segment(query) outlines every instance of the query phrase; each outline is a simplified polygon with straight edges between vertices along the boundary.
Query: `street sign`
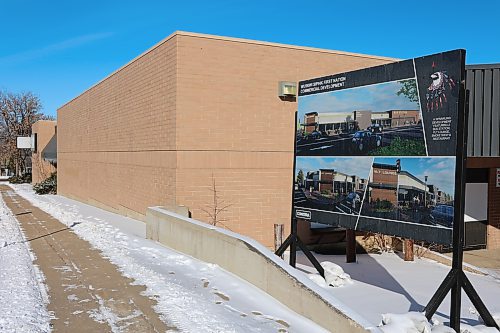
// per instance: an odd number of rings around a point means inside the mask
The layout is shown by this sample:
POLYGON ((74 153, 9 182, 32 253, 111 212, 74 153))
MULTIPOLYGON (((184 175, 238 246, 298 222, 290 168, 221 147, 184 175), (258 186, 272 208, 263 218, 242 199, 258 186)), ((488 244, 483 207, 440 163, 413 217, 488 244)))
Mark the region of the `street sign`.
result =
POLYGON ((31 137, 17 137, 17 148, 20 149, 31 149, 32 145, 31 144, 31 137))

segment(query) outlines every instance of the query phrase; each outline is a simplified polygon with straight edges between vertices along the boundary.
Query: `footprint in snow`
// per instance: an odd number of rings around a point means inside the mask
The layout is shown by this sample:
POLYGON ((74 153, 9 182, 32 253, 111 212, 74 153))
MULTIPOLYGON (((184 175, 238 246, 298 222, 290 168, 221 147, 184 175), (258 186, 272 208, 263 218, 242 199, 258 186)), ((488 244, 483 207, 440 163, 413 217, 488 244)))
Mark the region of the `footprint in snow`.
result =
MULTIPOLYGON (((215 291, 214 294, 219 297, 223 300, 225 301, 229 301, 230 299, 230 297, 221 292, 217 291, 215 291)), ((219 303, 215 302, 218 304, 221 304, 219 303)))

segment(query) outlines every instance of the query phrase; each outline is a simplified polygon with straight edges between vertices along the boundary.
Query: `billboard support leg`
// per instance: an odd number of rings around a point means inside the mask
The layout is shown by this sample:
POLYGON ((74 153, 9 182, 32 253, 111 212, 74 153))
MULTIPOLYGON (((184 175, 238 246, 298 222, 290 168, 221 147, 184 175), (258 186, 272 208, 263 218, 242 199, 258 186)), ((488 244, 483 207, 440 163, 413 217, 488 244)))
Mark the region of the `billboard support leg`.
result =
POLYGON ((297 242, 297 219, 293 217, 291 225, 291 234, 293 238, 293 240, 290 245, 289 263, 292 267, 296 267, 296 262, 297 242))
POLYGON ((490 313, 473 287, 470 281, 462 270, 462 276, 461 280, 462 282, 462 286, 467 295, 477 310, 483 321, 486 325, 491 327, 495 327, 500 330, 500 328, 490 313))
POLYGON ((455 277, 459 272, 453 269, 447 274, 447 275, 432 297, 428 304, 424 309, 426 318, 430 320, 435 313, 439 306, 442 302, 452 286, 455 281, 455 277))
POLYGON ((292 267, 296 267, 296 257, 297 247, 299 247, 304 253, 308 259, 313 265, 321 276, 324 278, 324 269, 317 260, 304 243, 299 239, 297 232, 297 224, 298 222, 296 218, 293 218, 291 224, 292 228, 291 233, 275 253, 277 256, 281 257, 286 249, 290 246, 290 253, 289 262, 292 267))
POLYGON ((461 286, 462 288, 461 282, 461 278, 463 273, 460 269, 455 275, 453 283, 451 287, 451 293, 450 316, 450 327, 456 330, 456 331, 460 331, 461 307, 462 293, 461 286))
POLYGON ((283 256, 284 252, 290 245, 293 240, 293 235, 289 235, 285 241, 282 244, 276 251, 275 254, 281 257, 283 256))
POLYGON ((425 308, 425 315, 429 321, 435 313, 447 294, 451 290, 450 326, 458 331, 460 328, 460 316, 461 294, 462 287, 481 317, 486 326, 494 327, 500 330, 500 328, 474 288, 462 269, 458 269, 452 268, 442 283, 425 308))
POLYGON ((356 261, 356 234, 355 230, 351 229, 347 229, 346 232, 346 262, 349 263, 355 263, 356 261))
MULTIPOLYGON (((289 262, 292 267, 296 267, 296 258, 297 246, 300 247, 306 256, 316 269, 320 275, 324 278, 324 270, 314 256, 305 245, 298 237, 297 226, 298 222, 296 217, 294 215, 294 205, 292 204, 291 209, 291 233, 283 243, 276 251, 275 254, 281 257, 286 249, 290 246, 290 253, 289 262)), ((297 149, 297 126, 298 122, 297 117, 298 114, 296 110, 294 117, 295 118, 294 133, 294 155, 292 175, 292 203, 294 203, 294 197, 296 178, 295 180, 296 159, 295 157, 297 149)))
POLYGON ((305 245, 306 244, 303 244, 301 240, 298 237, 296 238, 297 244, 302 250, 306 256, 316 269, 320 275, 324 278, 325 277, 324 270, 324 269, 314 256, 305 245))

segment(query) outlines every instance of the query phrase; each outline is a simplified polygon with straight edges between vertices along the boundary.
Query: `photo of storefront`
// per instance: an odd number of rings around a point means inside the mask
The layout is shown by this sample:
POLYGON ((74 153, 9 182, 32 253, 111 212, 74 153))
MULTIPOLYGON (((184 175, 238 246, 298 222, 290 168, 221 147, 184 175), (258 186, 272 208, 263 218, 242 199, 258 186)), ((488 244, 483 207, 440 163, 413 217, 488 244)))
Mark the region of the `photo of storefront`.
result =
POLYGON ((372 160, 371 158, 360 158, 356 159, 348 158, 305 158, 299 159, 294 198, 294 205, 306 208, 330 211, 334 212, 352 214, 358 214, 360 210, 363 197, 366 187, 370 167, 372 160), (345 170, 352 170, 350 174, 346 173, 345 170), (350 167, 356 165, 355 169, 350 167))
POLYGON ((336 134, 349 133, 362 129, 368 129, 372 126, 377 125, 384 129, 417 124, 420 120, 420 110, 392 110, 380 112, 374 112, 367 110, 355 110, 357 111, 342 113, 322 113, 312 112, 304 114, 303 130, 306 135, 318 130, 323 135, 331 136, 336 134))
POLYGON ((415 85, 417 81, 415 79, 381 83, 349 89, 335 91, 302 97, 304 101, 298 112, 297 155, 302 156, 405 156, 426 156, 426 151, 419 104, 415 101, 415 96, 405 95, 403 87, 409 83, 415 85))
POLYGON ((452 193, 453 189, 452 183, 443 181, 442 174, 448 172, 446 168, 454 168, 454 158, 438 158, 426 159, 404 158, 399 159, 375 158, 369 180, 368 188, 360 215, 432 225, 439 225, 451 228, 453 217, 453 200, 452 195, 438 189, 437 185, 427 183, 431 181, 440 182, 452 193), (411 171, 405 170, 406 165, 411 171), (384 163, 389 161, 393 163, 384 163))
POLYGON ((390 127, 397 127, 401 126, 417 124, 421 120, 420 117, 420 112, 417 110, 391 110, 389 111, 388 111, 390 122, 390 127))
POLYGON ((330 136, 345 133, 350 133, 359 129, 359 125, 355 118, 355 113, 323 113, 319 114, 316 112, 305 114, 304 119, 304 135, 317 131, 324 135, 330 136))
POLYGON ((367 197, 368 204, 378 201, 386 201, 395 206, 397 205, 398 176, 396 166, 387 164, 373 163, 372 171, 368 186, 369 186, 367 197))
POLYGON ((344 173, 336 171, 333 169, 321 169, 317 171, 308 173, 305 179, 305 187, 313 190, 314 191, 318 191, 323 193, 330 192, 334 194, 344 194, 357 191, 363 191, 367 180, 355 175, 348 175, 344 173))

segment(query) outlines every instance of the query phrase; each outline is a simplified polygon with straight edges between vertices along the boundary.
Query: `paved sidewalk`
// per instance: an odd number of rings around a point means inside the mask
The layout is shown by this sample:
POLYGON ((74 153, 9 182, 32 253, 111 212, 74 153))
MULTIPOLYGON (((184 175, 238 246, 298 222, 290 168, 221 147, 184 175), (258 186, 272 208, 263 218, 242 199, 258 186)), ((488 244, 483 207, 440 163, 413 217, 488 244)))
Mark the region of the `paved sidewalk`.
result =
POLYGON ((4 201, 17 219, 36 257, 35 262, 43 273, 47 284, 50 301, 47 309, 55 316, 51 323, 54 332, 111 332, 112 328, 121 332, 156 332, 175 331, 175 327, 168 327, 152 309, 156 302, 140 294, 145 287, 132 285, 133 280, 123 277, 114 265, 101 256, 100 252, 92 248, 89 243, 81 239, 69 228, 45 212, 35 207, 18 195, 8 186, 0 185, 0 191, 4 201))
POLYGON ((467 263, 477 267, 486 269, 495 273, 496 277, 500 278, 500 249, 482 249, 480 250, 476 250, 464 251, 464 261, 467 263))

